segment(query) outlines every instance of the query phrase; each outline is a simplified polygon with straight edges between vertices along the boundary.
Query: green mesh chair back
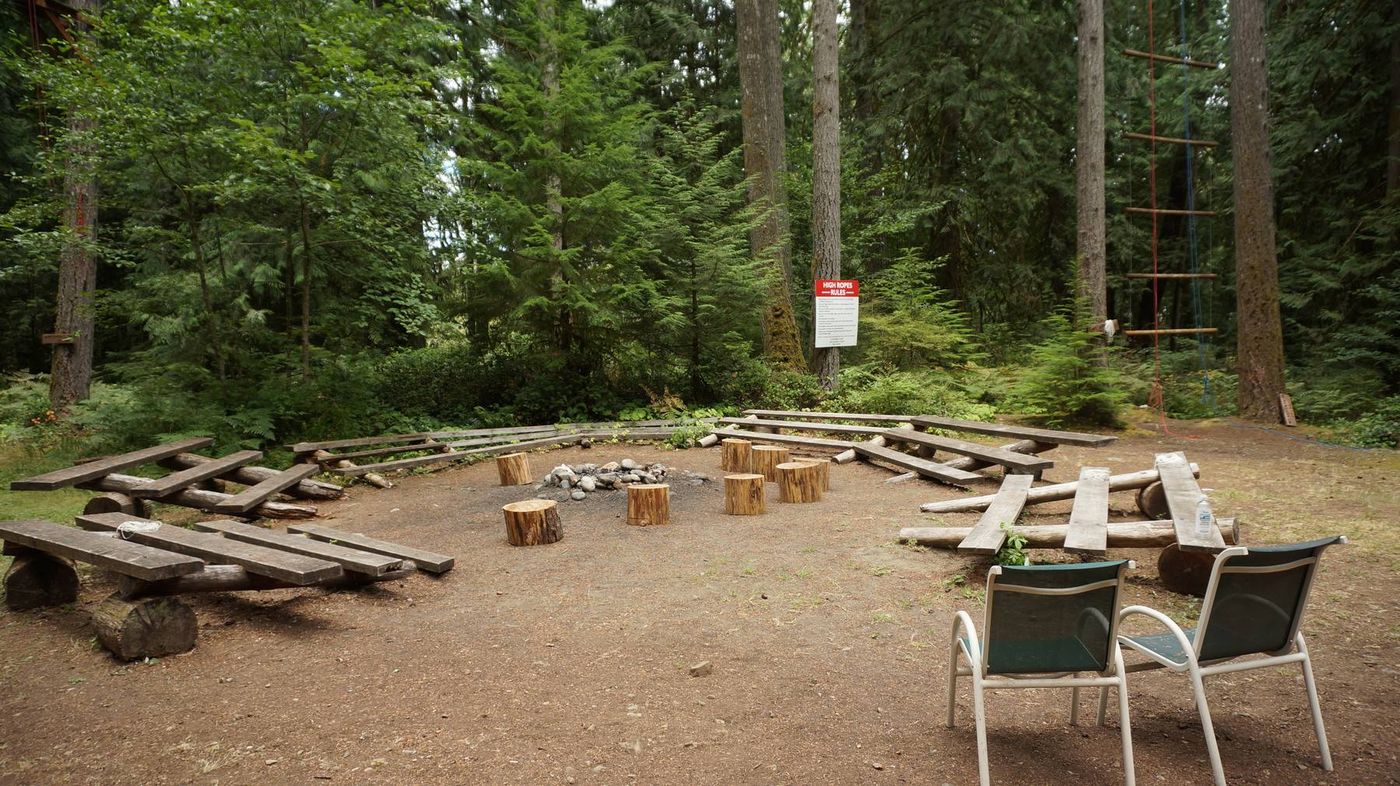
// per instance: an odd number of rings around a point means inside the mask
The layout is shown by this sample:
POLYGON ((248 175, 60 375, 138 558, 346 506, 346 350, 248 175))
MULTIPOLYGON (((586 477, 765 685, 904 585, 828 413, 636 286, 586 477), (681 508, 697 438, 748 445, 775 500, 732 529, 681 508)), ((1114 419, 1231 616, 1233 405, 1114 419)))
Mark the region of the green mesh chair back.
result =
POLYGON ((984 655, 987 673, 1018 674, 1085 672, 1106 672, 1116 632, 1122 574, 1127 560, 1084 564, 1005 567, 989 581, 985 630, 984 655))
POLYGON ((1339 536, 1296 544, 1250 547, 1248 553, 1223 558, 1216 570, 1213 593, 1209 593, 1198 635, 1198 658, 1202 661, 1227 659, 1250 654, 1279 652, 1289 647, 1298 628, 1318 559, 1325 548, 1340 541, 1339 536))

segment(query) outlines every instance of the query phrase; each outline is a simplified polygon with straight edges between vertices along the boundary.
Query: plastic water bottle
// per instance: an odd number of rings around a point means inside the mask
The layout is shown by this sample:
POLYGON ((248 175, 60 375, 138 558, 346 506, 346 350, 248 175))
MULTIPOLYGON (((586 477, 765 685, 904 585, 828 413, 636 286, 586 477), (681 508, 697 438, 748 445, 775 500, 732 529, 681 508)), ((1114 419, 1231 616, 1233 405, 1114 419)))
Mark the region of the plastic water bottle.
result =
POLYGON ((1203 537, 1209 537, 1214 529, 1214 517, 1207 496, 1202 494, 1196 508, 1196 518, 1195 531, 1196 535, 1203 537))

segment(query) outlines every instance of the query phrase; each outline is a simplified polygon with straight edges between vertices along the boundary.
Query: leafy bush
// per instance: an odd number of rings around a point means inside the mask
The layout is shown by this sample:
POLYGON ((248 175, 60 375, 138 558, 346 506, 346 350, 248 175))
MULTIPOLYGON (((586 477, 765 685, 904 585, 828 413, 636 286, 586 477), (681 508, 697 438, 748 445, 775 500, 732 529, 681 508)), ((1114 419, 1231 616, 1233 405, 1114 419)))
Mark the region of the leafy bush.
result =
POLYGON ((1363 447, 1400 448, 1400 396, 1392 396, 1380 402, 1374 411, 1359 418, 1343 427, 1341 431, 1351 443, 1363 447))
POLYGON ((853 366, 842 369, 839 394, 830 401, 832 408, 842 411, 893 414, 927 414, 975 420, 991 420, 996 411, 993 406, 980 402, 950 374, 936 371, 891 371, 871 366, 853 366))
POLYGON ((862 305, 860 332, 862 345, 849 354, 860 361, 899 370, 966 367, 982 358, 966 316, 948 293, 935 284, 941 262, 922 259, 914 249, 907 250, 887 268, 867 279, 866 303, 862 305))
POLYGON ((1103 352, 1096 335, 1076 326, 1084 324, 1082 303, 1069 310, 1062 310, 1046 320, 1049 338, 1033 349, 1028 369, 1013 385, 1009 399, 1011 404, 1037 421, 1052 426, 1077 425, 1120 426, 1120 413, 1127 400, 1120 374, 1101 361, 1103 352))

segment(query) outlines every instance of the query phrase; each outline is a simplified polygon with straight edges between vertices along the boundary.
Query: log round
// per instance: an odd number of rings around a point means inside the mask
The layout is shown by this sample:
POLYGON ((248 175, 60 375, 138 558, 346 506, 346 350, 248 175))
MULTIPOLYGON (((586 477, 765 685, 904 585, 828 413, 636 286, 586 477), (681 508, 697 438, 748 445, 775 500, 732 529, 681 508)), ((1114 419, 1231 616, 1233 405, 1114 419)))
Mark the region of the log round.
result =
POLYGON ((721 469, 726 472, 737 473, 750 473, 752 469, 752 442, 743 439, 733 438, 722 439, 721 469))
POLYGON ((529 484, 532 480, 527 453, 517 452, 496 456, 496 466, 501 486, 512 486, 529 484))
POLYGON ((627 487, 627 524, 636 526, 669 525, 669 484, 632 484, 627 487))
POLYGON ((549 544, 561 540, 563 536, 562 522, 559 516, 556 502, 551 500, 532 499, 503 505, 507 541, 514 546, 529 546, 549 544))
POLYGON ((76 570, 69 561, 41 552, 27 549, 17 549, 13 560, 4 577, 6 604, 12 610, 20 611, 75 602, 78 596, 79 580, 76 570))
POLYGON ((114 594, 96 606, 92 613, 92 620, 99 642, 117 658, 127 660, 170 655, 190 651, 195 645, 198 629, 194 612, 188 605, 172 597, 150 598, 128 601, 114 594))
POLYGON ((822 491, 825 492, 831 490, 830 470, 831 463, 830 459, 824 458, 803 458, 801 462, 811 464, 816 467, 820 482, 822 491))
POLYGON ((780 501, 788 503, 804 503, 821 501, 822 495, 821 480, 817 465, 804 461, 802 462, 788 462, 777 465, 780 501))
POLYGON ((1162 483, 1158 481, 1139 489, 1136 494, 1136 503, 1139 510, 1146 516, 1152 519, 1166 519, 1170 517, 1170 511, 1167 504, 1166 495, 1162 483))
POLYGON ((765 512, 765 480, 761 474, 733 474, 724 476, 725 488, 725 513, 731 515, 757 515, 765 512))
POLYGON ((1182 551, 1176 543, 1162 549, 1159 555, 1157 565, 1159 577, 1164 587, 1169 590, 1177 593, 1204 597, 1215 560, 1215 553, 1207 551, 1182 551))
POLYGON ((777 464, 789 462, 789 449, 781 446, 755 445, 751 450, 752 464, 751 468, 753 473, 762 474, 767 482, 778 482, 777 464))
POLYGON ((118 492, 108 492, 96 496, 89 500, 84 507, 83 514, 88 515, 104 513, 121 513, 143 518, 150 518, 151 514, 150 504, 144 499, 136 498, 118 492))

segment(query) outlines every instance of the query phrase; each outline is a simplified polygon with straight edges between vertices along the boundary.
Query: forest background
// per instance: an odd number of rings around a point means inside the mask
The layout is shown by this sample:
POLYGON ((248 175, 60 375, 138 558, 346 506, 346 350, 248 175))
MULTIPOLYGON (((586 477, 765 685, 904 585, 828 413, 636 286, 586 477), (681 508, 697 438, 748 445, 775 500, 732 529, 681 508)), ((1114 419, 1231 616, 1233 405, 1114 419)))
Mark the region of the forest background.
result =
MULTIPOLYGON (((740 38, 755 22, 724 0, 361 2, 350 0, 107 0, 62 37, 48 35, 18 2, 0 7, 0 227, 0 439, 60 453, 129 449, 184 435, 214 435, 224 449, 397 431, 732 412, 747 406, 938 414, 985 419, 1006 412, 1053 424, 1115 425, 1126 408, 1149 403, 1160 364, 1162 405, 1170 417, 1233 415, 1237 336, 1226 0, 1157 2, 1152 22, 1158 51, 1221 63, 1220 69, 1156 69, 1156 133, 1220 141, 1190 158, 1195 204, 1217 218, 1161 221, 1160 269, 1197 269, 1219 275, 1213 282, 1164 281, 1159 290, 1126 274, 1152 268, 1149 223, 1123 209, 1148 204, 1150 147, 1123 135, 1150 127, 1147 64, 1118 53, 1148 47, 1147 3, 1105 0, 1107 313, 1129 328, 1214 326, 1219 334, 1103 342, 1082 329, 1086 306, 1076 295, 1076 3, 1065 0, 972 3, 848 0, 839 17, 839 273, 862 282, 860 346, 843 350, 833 391, 810 370, 814 195, 814 5, 796 0, 739 0, 740 9, 770 9, 780 47, 769 74, 782 98, 780 187, 789 225, 773 254, 750 244, 773 214, 752 207, 744 158, 740 38), (60 259, 76 252, 96 260, 91 387, 73 403, 51 401, 49 379, 60 259), (91 188, 95 232, 75 235, 67 213, 81 188, 91 188), (776 346, 770 325, 785 305, 802 350, 776 346)), ((1356 445, 1395 447, 1400 425, 1400 2, 1280 0, 1266 4, 1269 134, 1287 386, 1299 413, 1325 438, 1356 445)), ((1154 176, 1160 205, 1187 203, 1187 156, 1159 149, 1154 176)))

